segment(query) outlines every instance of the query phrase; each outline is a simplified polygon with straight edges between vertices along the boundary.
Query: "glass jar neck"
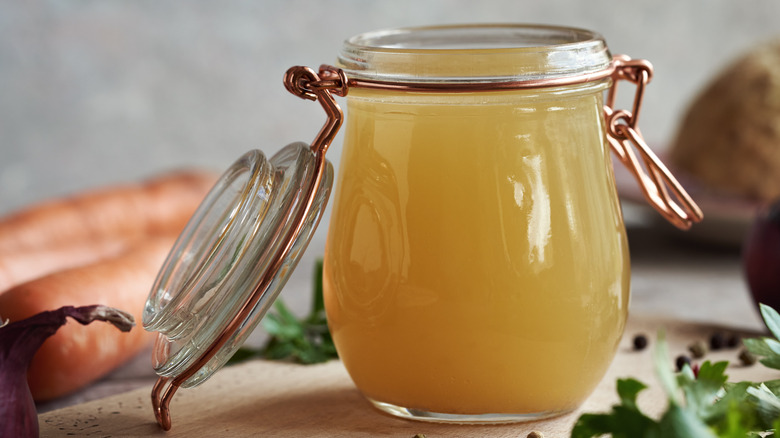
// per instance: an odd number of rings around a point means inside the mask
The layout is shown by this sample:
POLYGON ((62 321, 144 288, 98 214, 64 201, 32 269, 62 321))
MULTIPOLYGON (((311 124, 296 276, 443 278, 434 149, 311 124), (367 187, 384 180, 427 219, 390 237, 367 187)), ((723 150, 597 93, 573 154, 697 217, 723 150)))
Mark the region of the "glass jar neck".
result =
POLYGON ((406 28, 371 32, 355 36, 344 42, 337 63, 351 78, 388 82, 424 82, 443 83, 498 82, 552 79, 591 74, 609 68, 612 57, 603 38, 597 33, 573 28, 536 25, 503 24, 481 25, 458 25, 406 28))

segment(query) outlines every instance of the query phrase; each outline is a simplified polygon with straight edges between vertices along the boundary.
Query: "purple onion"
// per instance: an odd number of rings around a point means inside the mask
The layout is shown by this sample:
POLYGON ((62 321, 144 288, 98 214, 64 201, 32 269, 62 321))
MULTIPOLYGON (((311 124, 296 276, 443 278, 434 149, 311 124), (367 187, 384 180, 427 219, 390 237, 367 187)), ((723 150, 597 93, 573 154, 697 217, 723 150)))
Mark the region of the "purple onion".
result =
POLYGON ((66 317, 71 317, 85 326, 94 321, 107 321, 123 332, 129 331, 134 325, 133 317, 128 313, 102 305, 93 305, 80 307, 67 306, 51 311, 42 312, 23 320, 13 322, 0 327, 0 438, 16 438, 37 437, 39 432, 37 413, 32 395, 27 383, 26 373, 33 356, 48 337, 52 335, 66 323, 66 317))

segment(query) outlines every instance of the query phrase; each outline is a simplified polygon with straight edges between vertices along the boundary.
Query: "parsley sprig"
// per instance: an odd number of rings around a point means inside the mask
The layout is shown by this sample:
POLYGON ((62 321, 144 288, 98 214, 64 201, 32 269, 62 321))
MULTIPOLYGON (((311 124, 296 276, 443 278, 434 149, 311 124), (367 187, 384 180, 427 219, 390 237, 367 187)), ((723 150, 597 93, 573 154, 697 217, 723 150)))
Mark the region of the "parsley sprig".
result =
POLYGON ((254 349, 247 347, 240 348, 228 362, 235 363, 258 357, 274 360, 286 360, 303 364, 309 364, 320 363, 338 357, 327 323, 324 305, 322 277, 323 269, 322 260, 318 258, 314 271, 314 286, 312 296, 312 306, 309 314, 305 317, 300 319, 293 314, 281 299, 277 299, 274 305, 273 312, 269 312, 263 319, 261 323, 270 336, 265 345, 259 349, 254 349))
MULTIPOLYGON (((571 438, 588 438, 608 435, 614 438, 718 438, 773 437, 780 428, 780 381, 727 383, 728 377, 725 373, 729 362, 703 362, 696 376, 690 366, 685 365, 680 373, 675 374, 668 365, 668 349, 664 334, 660 332, 654 356, 656 372, 668 398, 668 408, 658 419, 654 419, 642 412, 636 402, 638 394, 647 387, 644 383, 632 378, 618 380, 617 387, 620 403, 612 407, 612 411, 607 413, 586 413, 579 418, 572 431, 571 438)), ((769 368, 780 369, 780 314, 769 306, 761 305, 760 310, 765 323, 772 336, 744 340, 745 347, 755 355, 761 357, 760 362, 769 368)))

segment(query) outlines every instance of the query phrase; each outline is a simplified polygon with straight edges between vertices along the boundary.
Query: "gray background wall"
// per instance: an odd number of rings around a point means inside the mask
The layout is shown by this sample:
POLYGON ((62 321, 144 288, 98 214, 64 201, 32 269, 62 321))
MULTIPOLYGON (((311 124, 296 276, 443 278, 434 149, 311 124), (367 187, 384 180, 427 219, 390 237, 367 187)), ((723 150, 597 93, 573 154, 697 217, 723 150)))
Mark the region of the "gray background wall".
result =
MULTIPOLYGON (((319 105, 297 99, 284 90, 280 77, 290 65, 332 62, 343 38, 377 28, 459 22, 538 22, 596 29, 605 36, 613 52, 653 61, 657 73, 648 90, 641 126, 650 143, 661 149, 670 141, 689 100, 719 68, 752 45, 780 33, 780 2, 775 0, 609 1, 434 0, 248 1, 30 1, 0 0, 0 215, 35 201, 107 183, 134 180, 173 168, 201 166, 222 170, 247 149, 259 147, 269 154, 291 141, 311 141, 324 120, 319 105)), ((297 278, 309 279, 309 260, 323 251, 325 226, 321 226, 297 278)), ((328 155, 337 167, 340 153, 340 137, 328 155)))

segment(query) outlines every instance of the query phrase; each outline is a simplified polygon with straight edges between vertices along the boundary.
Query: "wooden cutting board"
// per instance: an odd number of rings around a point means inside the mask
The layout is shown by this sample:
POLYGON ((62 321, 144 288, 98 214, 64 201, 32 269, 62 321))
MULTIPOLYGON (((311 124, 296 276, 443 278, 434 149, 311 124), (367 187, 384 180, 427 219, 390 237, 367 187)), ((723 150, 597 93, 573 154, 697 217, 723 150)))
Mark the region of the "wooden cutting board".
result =
MULTIPOLYGON (((155 422, 150 401, 150 387, 39 415, 41 437, 152 437, 156 436, 177 437, 347 437, 390 436, 411 438, 418 433, 428 437, 525 437, 532 431, 542 432, 545 437, 566 437, 581 413, 605 411, 616 401, 615 382, 618 377, 636 377, 651 387, 640 395, 639 403, 650 413, 660 413, 665 409, 666 401, 655 376, 652 356, 656 332, 663 327, 670 347, 669 363, 672 367, 676 355, 684 353, 694 340, 707 340, 711 334, 724 328, 664 320, 657 318, 632 316, 615 359, 608 372, 593 394, 578 411, 554 419, 514 425, 470 426, 427 423, 397 419, 375 410, 354 387, 341 362, 335 361, 319 365, 306 366, 260 360, 226 368, 197 388, 179 390, 171 405, 173 428, 167 432, 160 430, 155 422), (642 351, 632 351, 631 340, 636 333, 645 333, 650 340, 650 346, 642 351)), ((738 349, 708 353, 705 360, 728 360, 730 380, 766 380, 780 377, 780 372, 759 366, 746 367, 738 365, 738 349)))

